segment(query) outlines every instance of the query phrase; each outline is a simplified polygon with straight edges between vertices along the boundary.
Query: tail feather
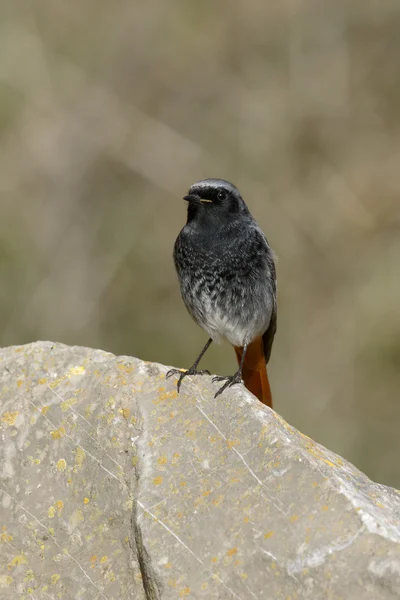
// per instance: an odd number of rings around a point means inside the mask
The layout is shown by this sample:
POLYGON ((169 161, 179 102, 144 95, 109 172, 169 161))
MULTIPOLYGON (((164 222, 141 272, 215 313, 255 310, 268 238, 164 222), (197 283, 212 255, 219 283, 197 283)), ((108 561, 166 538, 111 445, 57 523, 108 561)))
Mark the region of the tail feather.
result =
MULTIPOLYGON (((264 404, 272 408, 272 398, 267 371, 266 360, 264 354, 264 349, 263 338, 259 337, 249 344, 247 350, 243 366, 242 376, 246 388, 258 398, 264 404)), ((239 365, 241 360, 243 352, 243 347, 234 347, 239 365)))

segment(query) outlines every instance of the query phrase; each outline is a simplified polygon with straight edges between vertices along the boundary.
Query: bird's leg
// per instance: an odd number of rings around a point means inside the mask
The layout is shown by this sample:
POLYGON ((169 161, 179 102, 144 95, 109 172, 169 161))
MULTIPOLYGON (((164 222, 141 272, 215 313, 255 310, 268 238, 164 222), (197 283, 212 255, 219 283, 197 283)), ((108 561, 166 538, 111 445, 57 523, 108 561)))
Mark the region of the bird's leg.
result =
POLYGON ((223 392, 226 388, 238 383, 242 383, 242 371, 245 357, 248 345, 244 344, 243 348, 243 352, 241 358, 238 370, 234 375, 230 376, 219 376, 213 377, 212 382, 221 381, 225 381, 225 383, 216 393, 214 397, 215 398, 223 392))
POLYGON ((193 364, 188 370, 184 370, 176 369, 175 368, 171 369, 167 372, 166 377, 167 379, 173 375, 180 375, 177 384, 177 390, 179 394, 181 384, 183 379, 188 375, 201 375, 206 374, 210 375, 210 372, 208 370, 204 370, 198 371, 197 367, 201 360, 203 356, 209 347, 212 342, 212 337, 207 342, 199 355, 193 364))

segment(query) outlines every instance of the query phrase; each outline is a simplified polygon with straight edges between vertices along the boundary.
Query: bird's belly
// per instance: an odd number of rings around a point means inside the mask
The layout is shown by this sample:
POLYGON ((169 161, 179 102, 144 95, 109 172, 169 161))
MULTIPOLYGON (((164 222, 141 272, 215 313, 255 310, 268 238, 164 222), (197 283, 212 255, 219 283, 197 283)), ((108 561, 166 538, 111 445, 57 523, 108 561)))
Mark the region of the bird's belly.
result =
POLYGON ((200 326, 204 328, 215 342, 225 339, 235 346, 240 347, 261 335, 268 329, 272 310, 272 299, 267 292, 263 294, 247 294, 243 297, 232 294, 217 295, 204 291, 197 296, 190 312, 200 326))

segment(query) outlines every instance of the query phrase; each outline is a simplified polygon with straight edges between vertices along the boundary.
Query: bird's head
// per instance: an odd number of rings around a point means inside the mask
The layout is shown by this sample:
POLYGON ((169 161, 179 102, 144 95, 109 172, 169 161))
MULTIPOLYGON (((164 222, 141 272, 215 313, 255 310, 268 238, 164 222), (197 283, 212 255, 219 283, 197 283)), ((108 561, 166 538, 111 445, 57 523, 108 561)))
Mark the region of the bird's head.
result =
POLYGON ((195 183, 190 187, 188 194, 184 196, 184 200, 188 201, 188 222, 198 219, 204 221, 222 221, 243 214, 248 214, 248 210, 244 201, 237 188, 231 183, 225 180, 212 178, 202 180, 195 183))

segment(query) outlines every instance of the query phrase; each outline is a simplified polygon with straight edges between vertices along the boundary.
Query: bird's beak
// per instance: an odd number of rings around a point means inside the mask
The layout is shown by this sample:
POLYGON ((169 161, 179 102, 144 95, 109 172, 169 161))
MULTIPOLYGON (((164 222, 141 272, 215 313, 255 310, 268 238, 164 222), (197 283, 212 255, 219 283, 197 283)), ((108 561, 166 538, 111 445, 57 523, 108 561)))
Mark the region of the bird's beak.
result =
POLYGON ((189 202, 197 203, 201 202, 202 203, 212 203, 212 200, 200 198, 201 197, 196 194, 189 194, 185 196, 184 197, 183 199, 189 202))
POLYGON ((189 202, 194 202, 196 203, 200 201, 200 197, 198 195, 194 194, 189 194, 185 196, 184 195, 183 199, 189 202))

